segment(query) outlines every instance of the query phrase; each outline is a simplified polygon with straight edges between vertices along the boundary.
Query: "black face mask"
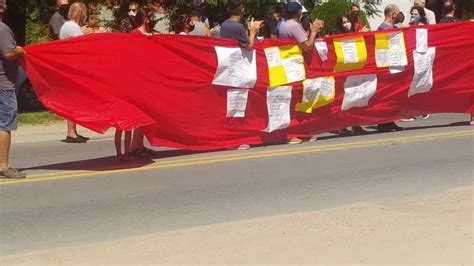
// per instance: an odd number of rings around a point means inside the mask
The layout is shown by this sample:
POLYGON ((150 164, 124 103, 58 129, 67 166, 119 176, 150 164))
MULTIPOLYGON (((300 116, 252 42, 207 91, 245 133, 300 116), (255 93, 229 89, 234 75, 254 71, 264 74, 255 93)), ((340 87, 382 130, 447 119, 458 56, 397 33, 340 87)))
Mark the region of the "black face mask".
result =
POLYGON ((359 18, 359 12, 355 11, 352 11, 350 15, 353 22, 357 23, 359 18))
POLYGON ((62 5, 64 6, 60 6, 58 12, 61 15, 66 19, 67 19, 69 10, 69 5, 62 5))
POLYGON ((403 13, 401 11, 397 16, 395 20, 395 24, 402 23, 403 23, 403 22, 405 19, 405 17, 403 13))

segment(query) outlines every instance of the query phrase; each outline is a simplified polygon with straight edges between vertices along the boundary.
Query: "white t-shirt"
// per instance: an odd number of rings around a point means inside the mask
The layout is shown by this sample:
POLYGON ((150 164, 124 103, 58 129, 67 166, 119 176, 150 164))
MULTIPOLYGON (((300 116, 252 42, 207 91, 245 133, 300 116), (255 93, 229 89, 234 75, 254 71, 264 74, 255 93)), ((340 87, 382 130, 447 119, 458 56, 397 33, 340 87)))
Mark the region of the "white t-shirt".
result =
POLYGON ((61 28, 59 36, 60 39, 65 39, 73 37, 77 37, 83 35, 85 35, 84 34, 81 28, 76 22, 72 21, 66 21, 61 28))
POLYGON ((436 24, 436 18, 434 12, 426 8, 424 8, 424 10, 426 14, 426 19, 427 17, 428 24, 436 24))

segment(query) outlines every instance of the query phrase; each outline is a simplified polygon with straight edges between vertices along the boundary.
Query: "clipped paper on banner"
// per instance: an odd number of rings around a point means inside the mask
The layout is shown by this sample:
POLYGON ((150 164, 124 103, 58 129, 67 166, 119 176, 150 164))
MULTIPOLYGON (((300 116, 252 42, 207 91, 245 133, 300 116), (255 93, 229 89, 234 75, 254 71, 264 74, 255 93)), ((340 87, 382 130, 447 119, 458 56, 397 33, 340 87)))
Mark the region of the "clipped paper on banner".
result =
POLYGON ((436 54, 436 47, 430 47, 425 53, 421 53, 413 50, 414 66, 414 74, 408 94, 409 97, 416 94, 420 93, 424 93, 430 91, 433 85, 433 66, 436 54))
POLYGON ((227 92, 227 113, 226 117, 245 117, 246 105, 247 107, 248 94, 249 90, 247 89, 229 89, 227 92))
POLYGON ((315 45, 316 50, 320 58, 323 62, 328 60, 328 48, 327 43, 323 40, 316 40, 315 45))
POLYGON ((416 51, 420 53, 424 53, 427 52, 428 48, 428 29, 427 29, 420 28, 416 29, 416 51))
POLYGON ((218 62, 218 64, 212 84, 226 86, 242 88, 252 88, 255 86, 257 78, 256 63, 256 55, 255 50, 250 51, 240 48, 232 48, 215 46, 218 62))
POLYGON ((337 61, 334 70, 336 72, 351 71, 356 70, 363 69, 366 63, 367 59, 367 54, 365 42, 363 36, 358 36, 360 37, 355 37, 339 39, 334 39, 334 46, 337 58, 337 61))
POLYGON ((305 78, 305 74, 304 59, 302 55, 302 51, 298 45, 288 45, 286 46, 281 46, 279 47, 275 46, 264 49, 265 54, 267 61, 269 77, 269 82, 271 87, 274 87, 291 83, 304 80, 305 78))
POLYGON ((303 82, 303 98, 301 103, 296 104, 295 109, 296 111, 310 113, 315 109, 324 106, 333 102, 335 97, 335 81, 334 77, 319 77, 321 78, 308 79, 303 82))
POLYGON ((405 70, 404 66, 408 64, 406 53, 406 49, 403 32, 395 32, 391 33, 375 33, 375 54, 376 64, 378 68, 385 67, 390 67, 390 73, 399 73, 405 70))
POLYGON ((290 106, 291 102, 292 86, 278 86, 280 87, 268 88, 267 91, 267 99, 268 121, 268 125, 265 131, 268 132, 272 132, 279 129, 283 129, 289 126, 291 121, 290 114, 290 106))
POLYGON ((342 105, 341 110, 348 110, 354 107, 361 107, 368 106, 368 103, 371 97, 375 94, 377 86, 377 76, 374 74, 367 75, 348 76, 344 84, 344 90, 345 92, 342 105))

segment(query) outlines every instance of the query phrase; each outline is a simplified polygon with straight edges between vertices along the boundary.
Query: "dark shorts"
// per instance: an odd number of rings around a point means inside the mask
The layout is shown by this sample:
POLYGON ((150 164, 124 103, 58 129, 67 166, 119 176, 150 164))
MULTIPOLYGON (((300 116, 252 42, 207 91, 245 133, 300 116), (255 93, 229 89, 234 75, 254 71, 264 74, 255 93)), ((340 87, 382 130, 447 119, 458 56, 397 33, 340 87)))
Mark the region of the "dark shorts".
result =
POLYGON ((15 90, 4 90, 0 89, 0 131, 13 131, 17 129, 17 118, 18 110, 17 101, 16 97, 15 90))

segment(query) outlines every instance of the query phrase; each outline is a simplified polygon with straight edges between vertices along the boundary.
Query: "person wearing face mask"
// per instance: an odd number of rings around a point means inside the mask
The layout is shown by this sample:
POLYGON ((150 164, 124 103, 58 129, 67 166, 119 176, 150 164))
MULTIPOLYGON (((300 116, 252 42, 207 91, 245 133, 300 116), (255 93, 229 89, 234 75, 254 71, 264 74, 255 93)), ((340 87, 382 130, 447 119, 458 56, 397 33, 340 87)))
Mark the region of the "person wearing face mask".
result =
POLYGON ((48 36, 50 41, 57 40, 59 40, 59 36, 60 30, 63 25, 66 21, 68 14, 69 8, 69 4, 68 0, 57 0, 56 3, 56 11, 50 19, 48 26, 49 31, 49 35, 48 36))
MULTIPOLYGON (((379 26, 377 30, 381 30, 390 29, 396 28, 395 24, 402 22, 403 20, 400 10, 398 6, 393 4, 390 4, 385 7, 384 11, 385 19, 383 23, 379 26)), ((377 127, 377 131, 380 132, 386 132, 399 131, 404 129, 395 124, 395 122, 390 122, 388 123, 378 124, 377 127)))
MULTIPOLYGON (((68 18, 69 20, 64 23, 60 30, 59 36, 60 40, 81 36, 85 34, 82 27, 87 19, 87 9, 85 4, 80 2, 74 2, 70 7, 68 13, 68 18)), ((64 142, 69 143, 84 143, 90 139, 80 135, 79 135, 77 131, 76 123, 69 121, 67 121, 68 127, 66 139, 65 138, 64 142)))
POLYGON ((411 8, 410 13, 411 16, 410 17, 409 25, 427 25, 428 23, 428 21, 425 12, 423 8, 419 6, 415 6, 411 8))
POLYGON ((137 26, 135 19, 137 12, 140 7, 138 3, 136 2, 130 2, 128 6, 128 15, 126 18, 122 19, 119 25, 119 28, 120 32, 125 33, 129 33, 133 31, 137 26))
POLYGON ((457 22, 460 20, 459 19, 455 17, 455 5, 453 1, 454 0, 443 0, 443 14, 441 19, 440 19, 439 23, 452 23, 457 22))
POLYGON ((363 22, 360 16, 360 7, 358 4, 354 3, 351 7, 351 12, 350 14, 351 20, 354 25, 355 32, 365 32, 370 31, 370 27, 367 25, 363 25, 363 22))
POLYGON ((428 23, 426 24, 434 25, 432 24, 436 24, 436 17, 433 11, 430 10, 426 8, 426 0, 415 0, 414 6, 423 8, 425 15, 426 13, 426 18, 428 23))
POLYGON ((384 10, 384 14, 385 18, 383 23, 376 29, 378 30, 382 30, 396 28, 395 24, 401 23, 403 20, 403 16, 398 6, 393 4, 391 4, 386 6, 384 10))

